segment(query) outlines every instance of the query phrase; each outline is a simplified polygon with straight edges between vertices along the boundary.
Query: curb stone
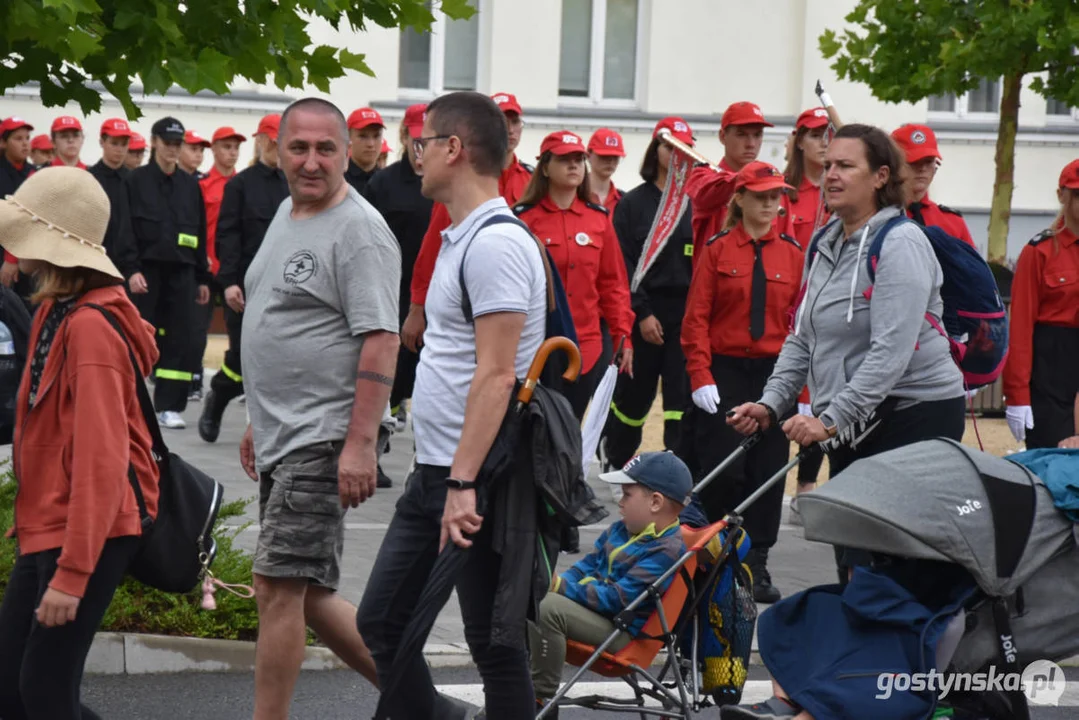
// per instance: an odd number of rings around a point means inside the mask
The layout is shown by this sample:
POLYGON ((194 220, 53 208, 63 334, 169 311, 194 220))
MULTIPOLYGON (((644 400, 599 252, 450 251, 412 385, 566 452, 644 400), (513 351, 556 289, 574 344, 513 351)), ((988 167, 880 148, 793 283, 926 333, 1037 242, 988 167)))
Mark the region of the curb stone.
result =
MULTIPOLYGON (((96 635, 86 663, 86 674, 127 675, 215 672, 254 672, 255 642, 140 634, 103 632, 96 635)), ((462 643, 427 644, 423 654, 432 668, 468 667, 473 665, 467 645, 462 643)), ((342 670, 348 667, 327 648, 311 646, 306 648, 303 670, 342 670)), ((1063 667, 1079 667, 1079 655, 1056 663, 1063 667)), ((762 665, 754 638, 754 648, 751 654, 751 665, 762 665)), ((666 654, 660 653, 653 665, 663 663, 666 654)))

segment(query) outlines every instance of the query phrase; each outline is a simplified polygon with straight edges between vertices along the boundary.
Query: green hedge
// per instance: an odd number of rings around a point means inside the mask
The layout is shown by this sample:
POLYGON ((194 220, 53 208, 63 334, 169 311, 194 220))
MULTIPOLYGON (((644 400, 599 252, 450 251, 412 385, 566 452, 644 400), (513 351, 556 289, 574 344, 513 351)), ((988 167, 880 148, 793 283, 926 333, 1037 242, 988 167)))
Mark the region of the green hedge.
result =
MULTIPOLYGON (((168 594, 144 586, 128 577, 118 590, 104 620, 102 631, 133 632, 221 639, 255 640, 258 625, 256 604, 253 599, 243 599, 221 590, 215 594, 217 609, 213 611, 201 610, 201 588, 185 595, 168 594)), ((235 538, 247 525, 225 527, 224 520, 243 516, 245 508, 252 498, 223 504, 214 533, 218 546, 218 553, 212 568, 215 576, 228 583, 251 584, 252 557, 234 544, 235 538)), ((9 467, 0 464, 0 533, 12 526, 16 485, 9 467)), ((0 597, 6 588, 15 559, 15 541, 0 538, 0 597)))

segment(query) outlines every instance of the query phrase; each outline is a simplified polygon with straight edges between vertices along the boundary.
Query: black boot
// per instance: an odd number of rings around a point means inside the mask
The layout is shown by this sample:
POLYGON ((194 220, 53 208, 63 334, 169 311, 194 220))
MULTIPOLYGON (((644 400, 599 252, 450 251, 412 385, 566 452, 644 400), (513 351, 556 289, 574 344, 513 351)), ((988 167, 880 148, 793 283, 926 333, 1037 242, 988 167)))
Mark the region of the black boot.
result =
POLYGON ((770 574, 767 568, 768 549, 752 548, 747 555, 746 560, 753 578, 753 597, 755 602, 765 604, 771 604, 779 601, 782 597, 780 591, 772 584, 770 574))
POLYGON ((205 396, 203 407, 198 423, 198 431, 200 436, 205 442, 214 443, 218 439, 223 414, 228 402, 211 389, 205 396))

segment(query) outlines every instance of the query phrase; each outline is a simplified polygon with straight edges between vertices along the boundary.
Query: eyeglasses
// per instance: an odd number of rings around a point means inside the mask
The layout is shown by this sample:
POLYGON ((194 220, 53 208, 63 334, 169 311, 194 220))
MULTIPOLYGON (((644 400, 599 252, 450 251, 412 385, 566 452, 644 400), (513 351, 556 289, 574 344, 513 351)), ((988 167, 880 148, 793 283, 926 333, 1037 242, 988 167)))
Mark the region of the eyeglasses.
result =
POLYGON ((417 159, 422 158, 426 146, 430 141, 446 140, 454 136, 450 135, 436 135, 438 136, 425 137, 421 137, 413 139, 413 148, 417 159))

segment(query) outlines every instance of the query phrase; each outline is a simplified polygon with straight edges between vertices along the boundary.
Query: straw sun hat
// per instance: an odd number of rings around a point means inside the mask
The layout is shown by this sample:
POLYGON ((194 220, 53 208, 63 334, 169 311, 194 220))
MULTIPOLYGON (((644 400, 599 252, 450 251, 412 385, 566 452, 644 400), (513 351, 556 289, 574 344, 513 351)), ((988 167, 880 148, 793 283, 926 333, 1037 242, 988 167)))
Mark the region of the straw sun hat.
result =
POLYGON ((11 195, 0 201, 0 245, 19 259, 39 260, 61 267, 82 267, 96 270, 122 280, 123 276, 108 257, 102 243, 110 217, 110 205, 108 197, 95 178, 87 170, 71 167, 49 167, 34 173, 11 195))

